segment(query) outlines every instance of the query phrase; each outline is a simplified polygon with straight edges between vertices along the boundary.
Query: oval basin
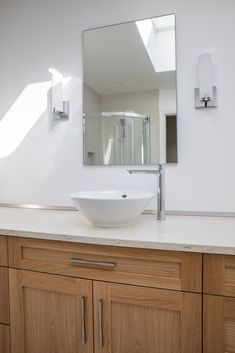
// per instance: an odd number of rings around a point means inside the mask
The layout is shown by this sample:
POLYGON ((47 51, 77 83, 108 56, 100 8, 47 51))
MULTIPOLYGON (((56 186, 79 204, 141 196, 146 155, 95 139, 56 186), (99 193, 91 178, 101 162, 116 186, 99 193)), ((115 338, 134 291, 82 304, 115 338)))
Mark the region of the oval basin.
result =
POLYGON ((101 190, 97 191, 86 191, 74 193, 69 196, 76 207, 85 217, 91 223, 96 226, 103 227, 116 227, 130 225, 141 214, 153 197, 153 193, 148 191, 126 190, 101 190))

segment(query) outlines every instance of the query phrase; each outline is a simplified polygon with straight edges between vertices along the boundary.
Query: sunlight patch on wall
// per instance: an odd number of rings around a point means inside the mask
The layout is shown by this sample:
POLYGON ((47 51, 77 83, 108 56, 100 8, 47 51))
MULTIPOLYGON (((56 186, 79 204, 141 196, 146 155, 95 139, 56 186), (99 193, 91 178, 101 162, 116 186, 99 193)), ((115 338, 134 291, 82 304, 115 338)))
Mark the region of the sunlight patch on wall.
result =
POLYGON ((47 108, 47 93, 51 85, 51 81, 44 81, 46 82, 35 83, 27 85, 20 95, 8 111, 3 117, 0 122, 0 158, 7 157, 15 151, 35 124, 45 111, 47 108))

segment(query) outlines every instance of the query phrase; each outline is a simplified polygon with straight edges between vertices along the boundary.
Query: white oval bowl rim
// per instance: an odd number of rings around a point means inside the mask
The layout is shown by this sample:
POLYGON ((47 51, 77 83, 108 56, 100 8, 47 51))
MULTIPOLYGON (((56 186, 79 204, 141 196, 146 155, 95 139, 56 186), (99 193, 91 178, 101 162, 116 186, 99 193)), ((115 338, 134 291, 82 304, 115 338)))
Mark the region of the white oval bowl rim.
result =
POLYGON ((100 190, 90 190, 78 192, 70 194, 70 198, 79 200, 108 201, 122 201, 143 199, 148 198, 152 198, 154 197, 154 193, 150 191, 141 190, 123 189, 104 189, 100 190), (127 196, 129 192, 130 196, 128 197, 122 197, 118 198, 118 193, 123 194, 127 194, 127 196), (110 196, 106 198, 105 199, 105 194, 110 194, 110 196), (117 196, 112 196, 111 196, 113 192, 113 194, 117 193, 117 196), (102 196, 103 193, 103 198, 102 196))

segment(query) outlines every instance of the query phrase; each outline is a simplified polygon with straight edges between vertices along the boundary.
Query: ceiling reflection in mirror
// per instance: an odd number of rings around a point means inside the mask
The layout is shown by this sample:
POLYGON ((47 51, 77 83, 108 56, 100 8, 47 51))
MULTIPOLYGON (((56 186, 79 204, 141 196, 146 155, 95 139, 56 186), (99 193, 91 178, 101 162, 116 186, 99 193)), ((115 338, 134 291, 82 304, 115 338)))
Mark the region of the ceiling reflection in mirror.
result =
POLYGON ((168 163, 177 163, 177 120, 176 97, 176 65, 175 32, 175 14, 147 19, 83 31, 84 86, 83 92, 84 165, 134 165, 168 163))

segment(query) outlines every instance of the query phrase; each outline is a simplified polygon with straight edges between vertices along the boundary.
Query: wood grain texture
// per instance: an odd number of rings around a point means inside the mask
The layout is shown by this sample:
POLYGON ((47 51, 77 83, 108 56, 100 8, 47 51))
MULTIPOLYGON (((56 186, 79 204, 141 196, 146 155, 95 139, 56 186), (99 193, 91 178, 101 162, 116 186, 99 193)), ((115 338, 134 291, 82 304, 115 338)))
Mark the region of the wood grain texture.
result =
POLYGON ((208 295, 204 295, 203 331, 204 353, 235 353, 235 298, 208 295))
POLYGON ((215 294, 225 296, 230 296, 235 297, 235 256, 206 254, 203 257, 203 285, 204 293, 209 294, 215 294))
POLYGON ((225 353, 224 348, 224 326, 223 319, 224 317, 223 298, 218 296, 212 296, 204 295, 203 302, 203 353, 225 353))
POLYGON ((91 353, 93 350, 93 330, 92 307, 92 285, 91 281, 69 278, 60 276, 37 273, 26 271, 21 271, 10 269, 10 292, 11 328, 11 353, 91 353), (86 304, 85 309, 86 331, 87 342, 82 342, 82 324, 81 301, 84 296, 86 304))
POLYGON ((10 328, 9 326, 0 324, 0 353, 10 353, 10 328))
POLYGON ((224 303, 224 344, 225 352, 234 353, 235 353, 235 298, 225 298, 223 299, 224 303))
POLYGON ((0 266, 8 266, 8 258, 7 241, 7 237, 5 236, 1 236, 0 234, 0 266))
POLYGON ((9 324, 9 292, 8 273, 8 269, 4 267, 0 267, 0 323, 7 324, 9 324))
POLYGON ((149 288, 108 283, 94 282, 94 321, 95 353, 156 353, 201 353, 201 295, 197 294, 149 288), (103 346, 100 345, 100 325, 98 304, 101 299, 103 303, 103 346))
POLYGON ((164 251, 103 246, 40 240, 24 238, 9 237, 9 259, 10 267, 71 276, 96 280, 130 284, 151 287, 198 292, 202 292, 202 255, 200 254, 169 251, 164 251), (116 267, 114 271, 109 270, 99 269, 94 266, 90 269, 83 266, 78 267, 70 264, 68 260, 72 258, 76 258, 86 260, 110 262, 116 263, 116 267))

